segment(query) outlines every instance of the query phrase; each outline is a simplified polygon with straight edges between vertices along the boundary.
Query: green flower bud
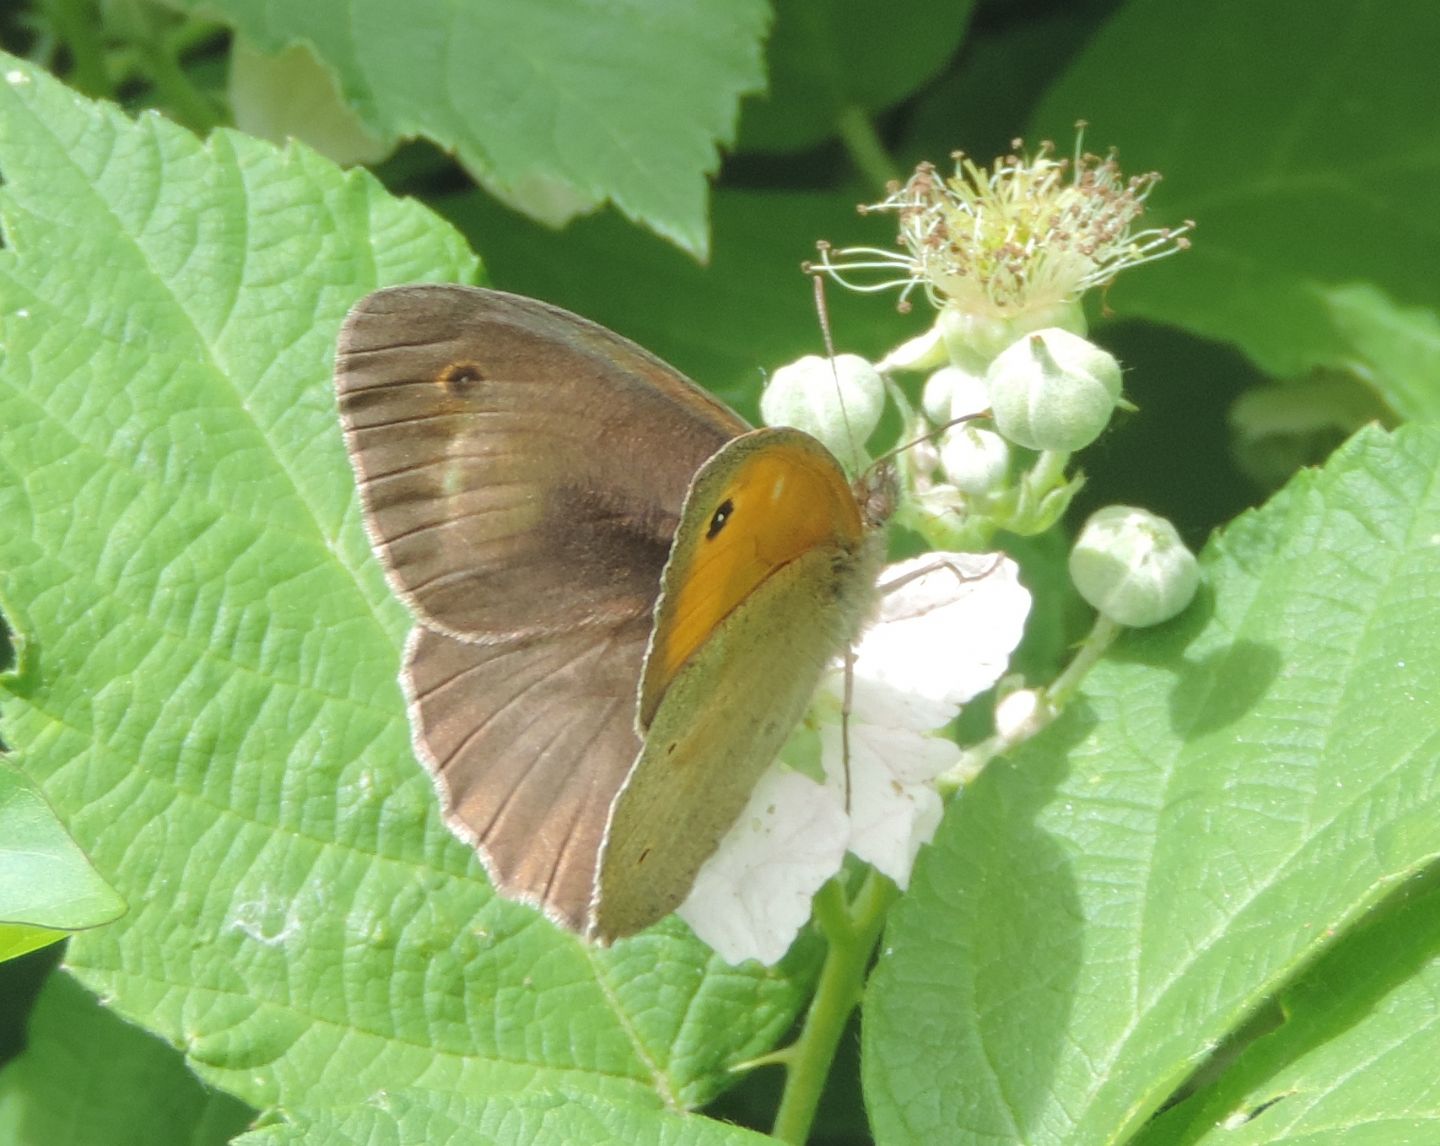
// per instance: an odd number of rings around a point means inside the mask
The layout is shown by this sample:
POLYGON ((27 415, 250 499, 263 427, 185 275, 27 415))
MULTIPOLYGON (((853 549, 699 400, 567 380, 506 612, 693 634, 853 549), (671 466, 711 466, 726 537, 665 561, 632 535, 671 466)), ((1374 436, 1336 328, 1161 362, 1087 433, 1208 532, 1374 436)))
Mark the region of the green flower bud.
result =
POLYGON ((1003 438, 992 431, 967 423, 953 427, 942 438, 940 449, 940 463, 949 482, 961 492, 981 496, 997 492, 1005 486, 1009 476, 1010 448, 1003 438))
POLYGON ((868 463, 863 446, 878 425, 884 407, 885 389, 882 377, 868 361, 854 354, 841 354, 833 360, 811 355, 775 370, 761 395, 760 406, 763 421, 768 425, 794 427, 810 433, 828 447, 851 473, 859 473, 868 463))
POLYGON ((1079 592, 1099 613, 1120 625, 1139 628, 1159 624, 1179 614, 1192 600, 1199 585, 1199 565, 1169 521, 1140 508, 1110 505, 1095 512, 1084 525, 1069 557, 1069 573, 1079 592))
POLYGON ((1105 428, 1121 394, 1121 371, 1116 358, 1085 339, 1056 327, 1025 336, 997 356, 987 370, 987 382, 997 430, 1012 442, 1031 449, 1072 452, 1092 443, 1105 428))
POLYGON ((927 417, 934 425, 941 426, 955 419, 982 413, 989 408, 989 396, 983 375, 970 372, 951 364, 935 371, 926 381, 922 397, 922 405, 927 417))

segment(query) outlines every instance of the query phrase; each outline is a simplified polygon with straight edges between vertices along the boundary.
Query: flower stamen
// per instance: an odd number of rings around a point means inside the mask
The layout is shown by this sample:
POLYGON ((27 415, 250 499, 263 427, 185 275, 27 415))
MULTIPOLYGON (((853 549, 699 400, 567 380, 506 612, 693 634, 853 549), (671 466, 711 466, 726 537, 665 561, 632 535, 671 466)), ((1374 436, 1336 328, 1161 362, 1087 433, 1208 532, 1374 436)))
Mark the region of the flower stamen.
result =
POLYGON ((899 220, 898 250, 858 247, 834 251, 822 243, 816 268, 850 289, 867 292, 901 288, 900 309, 907 310, 910 291, 921 285, 935 308, 951 306, 969 314, 1008 319, 1025 312, 1066 304, 1091 288, 1109 284, 1121 270, 1165 257, 1189 246, 1190 220, 1175 228, 1132 229, 1160 176, 1155 172, 1124 178, 1113 150, 1103 158, 1081 150, 1082 131, 1073 158, 1055 159, 1053 143, 1043 142, 1033 155, 1025 155, 1018 139, 1012 152, 986 170, 960 151, 954 154, 955 174, 943 179, 932 164, 922 162, 904 185, 892 184, 884 201, 860 207, 861 212, 895 212, 899 220), (880 282, 849 276, 876 271, 889 273, 880 282))

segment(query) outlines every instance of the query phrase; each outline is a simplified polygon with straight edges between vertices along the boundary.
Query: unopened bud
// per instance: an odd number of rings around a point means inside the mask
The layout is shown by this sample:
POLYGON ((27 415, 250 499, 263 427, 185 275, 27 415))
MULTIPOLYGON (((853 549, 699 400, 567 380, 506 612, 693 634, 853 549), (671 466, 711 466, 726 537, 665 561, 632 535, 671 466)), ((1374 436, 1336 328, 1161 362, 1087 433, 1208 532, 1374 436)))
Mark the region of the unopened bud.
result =
POLYGON ((1121 393, 1121 371, 1116 358, 1087 340, 1060 328, 1051 328, 1022 337, 996 357, 987 371, 987 381, 996 427, 1008 440, 1027 448, 1070 453, 1092 443, 1107 425, 1121 393))
POLYGON ((940 446, 940 463, 949 482, 961 492, 974 495, 992 494, 1002 488, 1009 478, 1010 448, 1006 441, 994 432, 968 423, 955 426, 945 433, 940 446))
POLYGON ((1085 523, 1069 557, 1069 572, 1078 591, 1099 613, 1120 625, 1144 628, 1170 619, 1187 607, 1199 587, 1199 565, 1170 522, 1145 510, 1123 506, 1109 506, 1096 511, 1085 523))
POLYGON ((794 427, 808 432, 828 447, 851 473, 859 473, 869 462, 862 448, 878 424, 885 405, 884 379, 867 360, 853 354, 842 354, 833 360, 811 355, 775 370, 760 398, 761 416, 767 425, 794 427))
POLYGON ((1033 735, 1043 726, 1050 715, 1041 693, 1034 689, 1019 689, 1002 697, 995 706, 994 721, 996 732, 1008 744, 1017 744, 1033 735))
POLYGON ((983 374, 974 373, 950 364, 933 372, 926 381, 922 397, 923 410, 933 425, 941 426, 953 420, 983 413, 989 409, 989 394, 983 374))

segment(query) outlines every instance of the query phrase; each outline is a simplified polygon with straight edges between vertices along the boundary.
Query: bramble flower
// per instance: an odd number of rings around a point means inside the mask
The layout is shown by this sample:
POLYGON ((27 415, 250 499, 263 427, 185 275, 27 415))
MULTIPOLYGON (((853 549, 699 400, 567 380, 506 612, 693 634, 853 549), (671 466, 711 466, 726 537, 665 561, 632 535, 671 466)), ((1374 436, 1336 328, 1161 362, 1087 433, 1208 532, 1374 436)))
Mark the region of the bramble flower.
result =
POLYGON ((942 801, 934 781, 958 762, 961 750, 941 733, 964 704, 999 681, 1021 636, 1031 602, 1012 559, 995 554, 929 553, 891 567, 884 574, 878 616, 856 642, 848 729, 842 730, 843 671, 837 664, 817 691, 809 722, 818 726, 822 780, 784 764, 790 746, 762 779, 740 819, 702 869, 679 914, 703 940, 732 964, 751 958, 769 964, 782 957, 809 916, 812 897, 840 868, 847 849, 905 888, 918 849, 931 838, 941 818, 942 801))
POLYGON ((832 251, 822 245, 819 267, 845 286, 866 292, 901 287, 902 309, 915 286, 923 287, 932 305, 971 324, 1000 320, 1004 345, 1021 333, 1012 323, 1021 315, 1037 315, 1041 326, 1084 327, 1075 305, 1083 291, 1110 283, 1121 270, 1167 256, 1187 247, 1191 221, 1175 228, 1133 229, 1159 176, 1156 172, 1125 179, 1113 151, 1104 158, 1082 152, 1078 138, 1075 156, 1055 159, 1053 144, 1045 141, 1033 155, 1024 154, 1017 139, 1014 152, 986 169, 957 151, 954 174, 944 178, 930 163, 921 163, 904 185, 893 185, 884 201, 861 208, 862 212, 894 212, 899 220, 899 250, 859 247, 832 251), (855 281, 854 272, 890 272, 878 282, 855 281))
MULTIPOLYGON (((1028 536, 1052 526, 1083 481, 1065 474, 1070 455, 1099 436, 1122 401, 1119 362, 1086 340, 1082 293, 1109 284, 1121 270, 1185 250, 1192 225, 1142 229, 1137 225, 1158 174, 1124 178, 1115 157, 1084 153, 1078 139, 1073 157, 1057 160, 1049 142, 1027 156, 1020 146, 987 169, 956 152, 954 174, 944 178, 928 163, 866 211, 893 212, 899 221, 897 249, 822 247, 816 270, 862 292, 899 288, 902 310, 918 286, 938 312, 929 330, 900 344, 872 366, 858 359, 807 360, 777 373, 761 404, 768 421, 783 421, 815 432, 855 468, 887 397, 895 397, 905 425, 896 455, 896 521, 942 549, 988 549, 1000 529, 1028 536), (928 372, 918 408, 888 379, 891 371, 928 372)), ((964 704, 1002 679, 1031 603, 1008 557, 986 553, 931 553, 888 570, 891 586, 855 648, 848 685, 837 666, 821 684, 805 721, 755 790, 747 808, 702 869, 678 914, 728 962, 779 960, 810 915, 812 898, 852 854, 905 888, 918 850, 932 837, 942 815, 942 797, 994 755, 1034 735, 1051 721, 1066 693, 1006 683, 989 739, 964 751, 943 733, 964 704)), ((1193 558, 1152 522, 1136 522, 1126 510, 1124 521, 1098 515, 1070 560, 1073 579, 1113 624, 1150 624, 1184 606, 1197 578, 1193 558)))

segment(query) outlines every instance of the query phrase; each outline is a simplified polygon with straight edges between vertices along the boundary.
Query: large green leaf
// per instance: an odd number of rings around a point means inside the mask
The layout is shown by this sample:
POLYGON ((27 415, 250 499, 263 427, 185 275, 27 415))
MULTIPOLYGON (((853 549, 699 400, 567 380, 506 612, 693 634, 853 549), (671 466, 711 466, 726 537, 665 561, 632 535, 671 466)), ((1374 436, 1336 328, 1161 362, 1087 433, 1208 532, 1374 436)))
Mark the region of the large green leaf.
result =
POLYGON ((571 0, 542 4, 487 0, 458 5, 445 0, 413 0, 402 7, 383 0, 348 0, 343 4, 272 4, 264 0, 168 0, 177 6, 221 15, 260 50, 274 54, 303 42, 337 75, 341 90, 371 131, 387 140, 422 136, 455 153, 473 176, 499 197, 538 218, 558 223, 607 201, 697 256, 708 252, 707 178, 718 166, 718 147, 733 140, 741 95, 762 88, 761 44, 769 14, 762 0, 707 0, 700 4, 674 4, 664 0, 630 0, 600 5, 571 0))
POLYGON ((658 1146, 762 1146, 774 1139, 703 1117, 616 1103, 603 1103, 584 1093, 547 1092, 486 1098, 411 1089, 380 1095, 363 1105, 316 1112, 301 1110, 288 1119, 287 1125, 259 1130, 236 1139, 236 1146, 302 1146, 320 1141, 341 1146, 404 1146, 414 1143, 449 1143, 482 1146, 626 1146, 644 1142, 658 1146))
POLYGON ((910 894, 895 912, 865 1004, 865 1079, 882 1143, 1012 1141, 1078 1144, 1124 1141, 1223 1038, 1331 943, 1339 942, 1386 893, 1440 855, 1440 564, 1440 430, 1409 428, 1393 435, 1366 430, 1319 471, 1306 471, 1263 509, 1239 519, 1206 549, 1206 592, 1183 618, 1157 631, 1133 634, 1087 679, 1083 696, 1047 734, 985 773, 962 797, 918 867, 910 894))
POLYGON ((769 971, 726 968, 674 923, 600 953, 489 892, 474 856, 442 827, 429 782, 412 759, 395 675, 407 617, 388 593, 362 534, 328 381, 333 342, 346 307, 373 286, 412 279, 471 279, 476 264, 452 230, 415 204, 392 201, 368 175, 344 175, 314 155, 220 131, 204 145, 153 115, 135 124, 7 58, 0 90, 0 215, 6 242, 0 257, 0 425, 0 585, 32 666, 3 699, 4 737, 132 911, 116 925, 74 939, 67 963, 122 1013, 181 1046, 200 1075, 257 1106, 337 1106, 409 1084, 491 1095, 562 1085, 680 1108, 700 1103, 729 1082, 729 1065, 767 1049, 790 1022, 803 994, 807 958, 769 971))
POLYGON ((1148 1146, 1187 1146, 1192 1143, 1232 1146, 1258 1146, 1263 1143, 1343 1143, 1379 1146, 1430 1140, 1440 1119, 1435 1064, 1440 1055, 1440 896, 1434 878, 1426 878, 1358 930, 1353 940, 1339 944, 1283 999, 1285 1022, 1279 1029, 1258 1040, 1215 1085, 1157 1119, 1137 1141, 1148 1146))
POLYGON ((1166 179, 1152 199, 1164 220, 1197 219, 1193 250, 1182 259, 1119 280, 1107 302, 1121 315, 1151 317, 1238 344, 1262 367, 1284 377, 1326 366, 1355 371, 1406 418, 1440 416, 1440 275, 1440 234, 1435 227, 1435 185, 1440 176, 1440 118, 1434 114, 1433 51, 1440 39, 1440 7, 1426 0, 1284 0, 1178 5, 1162 0, 1135 0, 1122 8, 1048 95, 1035 119, 1035 134, 1067 139, 1077 117, 1091 121, 1090 145, 1118 144, 1127 170, 1160 170, 1166 179))

